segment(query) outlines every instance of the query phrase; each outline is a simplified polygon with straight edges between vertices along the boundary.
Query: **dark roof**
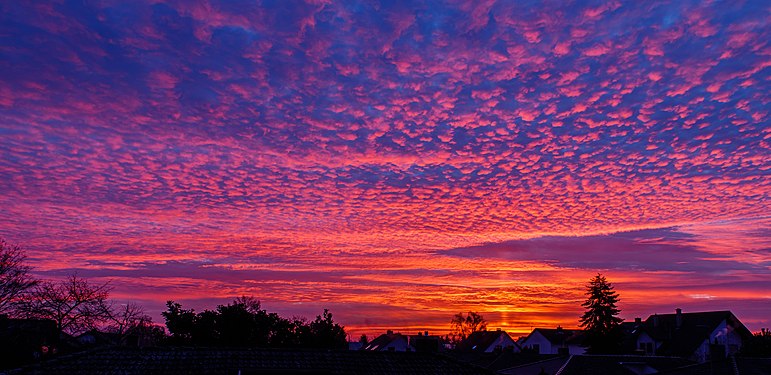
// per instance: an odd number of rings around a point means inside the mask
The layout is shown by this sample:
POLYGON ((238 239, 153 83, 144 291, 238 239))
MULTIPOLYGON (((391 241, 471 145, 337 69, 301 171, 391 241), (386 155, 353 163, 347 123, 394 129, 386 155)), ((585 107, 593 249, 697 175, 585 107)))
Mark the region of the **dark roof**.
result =
POLYGON ((12 319, 5 316, 0 316, 0 337, 9 336, 21 333, 22 334, 47 334, 51 332, 57 332, 56 321, 45 319, 12 319))
POLYGON ((61 343, 55 321, 49 320, 27 319, 10 319, 4 316, 0 316, 0 369, 16 367, 32 362, 37 358, 50 355, 55 347, 59 349, 61 343))
POLYGON ((638 350, 637 341, 638 335, 644 323, 640 322, 630 321, 632 322, 622 322, 619 326, 622 334, 621 347, 621 353, 632 353, 638 350))
POLYGON ((708 312, 681 313, 682 322, 678 328, 677 321, 677 314, 659 314, 648 317, 640 329, 662 344, 657 350, 657 354, 673 356, 689 356, 703 343, 722 321, 726 320, 733 325, 739 334, 743 336, 751 336, 751 332, 729 311, 712 311, 708 312))
POLYGON ((532 363, 539 362, 557 357, 559 355, 543 355, 535 353, 517 353, 503 352, 493 361, 487 366, 484 367, 494 371, 499 371, 501 370, 532 363))
POLYGON ((476 351, 467 351, 463 352, 457 351, 450 351, 445 354, 456 360, 492 370, 497 371, 536 362, 538 362, 557 357, 557 355, 545 355, 528 352, 519 352, 515 353, 510 351, 492 352, 488 353, 476 351))
POLYGON ((487 370, 464 364, 436 354, 401 352, 280 350, 262 349, 163 348, 146 349, 111 348, 98 350, 55 359, 39 364, 10 372, 14 375, 103 374, 143 375, 168 374, 205 375, 234 374, 406 374, 493 374, 487 370))
POLYGON ((537 331, 553 344, 556 345, 560 345, 564 343, 579 344, 583 337, 583 330, 574 330, 559 328, 554 329, 540 328, 535 328, 531 334, 537 331))
POLYGON ((560 375, 593 375, 597 374, 610 375, 631 375, 643 373, 656 373, 663 370, 677 368, 694 363, 683 358, 671 357, 639 356, 593 355, 573 355, 567 362, 561 370, 560 375))
MULTIPOLYGON (((505 331, 479 331, 471 333, 467 338, 457 345, 456 349, 460 351, 474 351, 479 350, 483 351, 490 347, 494 343, 503 335, 505 335, 512 339, 505 331)), ((518 346, 515 342, 513 346, 518 346)))
POLYGON ((82 344, 91 345, 116 345, 120 344, 122 336, 119 334, 106 332, 102 332, 96 329, 92 329, 75 337, 76 340, 82 344))
POLYGON ((753 358, 731 357, 724 360, 706 362, 695 365, 686 366, 672 370, 662 371, 661 374, 674 375, 701 375, 724 374, 749 375, 766 375, 771 374, 771 358, 753 358))
POLYGON ((644 322, 626 321, 619 324, 619 327, 621 330, 625 335, 634 333, 641 328, 644 324, 644 322))
POLYGON ((497 371, 498 374, 507 375, 533 375, 545 373, 548 374, 556 374, 567 361, 571 357, 565 356, 552 356, 549 358, 524 364, 516 365, 510 368, 501 369, 497 371))
POLYGON ((389 333, 387 334, 383 334, 374 339, 363 348, 363 350, 375 351, 379 350, 383 350, 389 345, 393 342, 397 340, 404 340, 405 344, 408 344, 408 337, 399 333, 389 333))

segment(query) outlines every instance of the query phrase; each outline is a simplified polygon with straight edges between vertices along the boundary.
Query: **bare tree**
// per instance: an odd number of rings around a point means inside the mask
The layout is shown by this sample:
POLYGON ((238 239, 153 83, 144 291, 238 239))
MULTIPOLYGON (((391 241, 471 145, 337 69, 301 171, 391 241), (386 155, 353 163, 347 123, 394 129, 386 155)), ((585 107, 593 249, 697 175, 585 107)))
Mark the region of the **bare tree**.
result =
POLYGON ((143 308, 135 303, 131 302, 123 304, 117 304, 113 302, 106 312, 108 321, 106 329, 111 332, 121 335, 125 335, 129 333, 135 328, 152 322, 152 319, 145 313, 143 308))
POLYGON ((22 312, 27 316, 33 318, 54 320, 59 331, 74 334, 79 333, 95 327, 109 319, 107 299, 111 288, 108 283, 100 285, 92 285, 86 280, 72 275, 64 280, 58 282, 48 281, 43 281, 36 286, 27 301, 21 305, 22 312))
POLYGON ((30 274, 31 267, 25 265, 26 256, 22 249, 18 246, 8 244, 4 239, 0 238, 0 314, 5 314, 12 311, 15 305, 26 292, 36 285, 36 281, 30 274))
POLYGON ((146 314, 143 308, 134 302, 130 302, 119 304, 113 301, 109 307, 107 312, 108 320, 106 330, 119 335, 121 345, 127 344, 130 336, 135 336, 136 340, 152 340, 154 336, 163 336, 162 330, 154 325, 150 316, 146 314))
POLYGON ((465 317, 463 313, 459 313, 453 316, 451 323, 452 335, 455 341, 461 341, 467 338, 471 334, 478 331, 484 331, 487 327, 487 323, 483 316, 475 312, 469 312, 465 317))

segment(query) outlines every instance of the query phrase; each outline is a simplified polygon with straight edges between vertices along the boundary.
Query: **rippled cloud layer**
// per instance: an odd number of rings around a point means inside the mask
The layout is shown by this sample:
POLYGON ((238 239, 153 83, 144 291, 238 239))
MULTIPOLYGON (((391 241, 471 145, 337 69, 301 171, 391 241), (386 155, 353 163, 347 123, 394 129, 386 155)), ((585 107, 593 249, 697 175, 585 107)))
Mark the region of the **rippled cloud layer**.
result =
POLYGON ((0 4, 0 159, 0 234, 27 247, 42 274, 74 272, 116 280, 117 292, 159 306, 169 297, 204 306, 243 293, 254 294, 279 310, 309 314, 331 304, 344 324, 367 331, 388 327, 444 329, 453 311, 482 310, 496 323, 523 332, 533 325, 576 324, 582 283, 595 272, 607 272, 627 297, 629 314, 667 312, 675 307, 734 309, 754 329, 767 324, 771 263, 768 220, 771 165, 768 87, 771 69, 769 6, 765 1, 563 2, 457 1, 373 2, 281 1, 105 1, 91 2, 12 2, 0 4))

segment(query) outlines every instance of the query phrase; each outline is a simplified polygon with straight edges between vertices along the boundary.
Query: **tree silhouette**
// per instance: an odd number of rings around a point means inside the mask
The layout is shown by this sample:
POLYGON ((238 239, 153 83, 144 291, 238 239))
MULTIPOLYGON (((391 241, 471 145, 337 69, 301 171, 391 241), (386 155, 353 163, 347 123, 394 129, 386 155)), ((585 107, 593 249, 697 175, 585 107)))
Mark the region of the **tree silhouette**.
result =
POLYGON ((120 339, 119 344, 124 345, 131 343, 137 345, 147 343, 157 344, 165 335, 163 329, 153 324, 151 317, 147 315, 142 307, 133 302, 121 303, 113 302, 108 310, 108 317, 105 331, 118 335, 120 339))
POLYGON ((108 321, 106 329, 109 332, 115 333, 119 335, 125 335, 135 327, 152 323, 152 318, 145 313, 142 307, 133 302, 129 302, 121 304, 113 302, 111 306, 109 306, 107 319, 108 321))
POLYGON ((196 315, 193 309, 187 310, 182 308, 181 304, 171 301, 166 301, 167 311, 162 312, 161 314, 164 318, 168 329, 171 336, 170 341, 175 344, 186 344, 191 343, 193 330, 196 323, 196 315))
POLYGON ((95 285, 91 284, 86 280, 72 275, 58 282, 50 281, 44 281, 38 284, 20 306, 19 310, 27 317, 41 319, 50 319, 55 321, 60 332, 66 332, 72 334, 77 334, 96 327, 109 319, 109 307, 107 303, 110 289, 109 284, 95 285))
POLYGON ((272 334, 275 330, 276 324, 280 318, 275 314, 271 314, 261 308, 260 302, 253 298, 249 297, 240 297, 234 300, 232 304, 218 306, 216 311, 215 322, 215 328, 219 335, 220 345, 241 347, 250 346, 269 346, 272 334))
POLYGON ((465 339, 474 332, 486 330, 487 323, 483 316, 475 312, 469 312, 465 315, 461 313, 456 314, 451 321, 452 335, 452 340, 458 342, 465 339))
POLYGON ((586 310, 580 319, 580 326, 584 328, 586 336, 585 345, 589 347, 589 353, 613 353, 618 350, 620 338, 619 326, 623 319, 616 317, 620 312, 616 305, 619 301, 619 297, 611 283, 601 274, 597 274, 589 283, 586 291, 587 299, 582 305, 586 310))
POLYGON ((762 328, 759 332, 754 333, 741 347, 741 354, 746 357, 771 358, 771 330, 767 328, 762 328))
POLYGON ((331 313, 327 310, 310 322, 302 318, 285 319, 274 313, 269 313, 261 307, 259 301, 250 297, 239 297, 230 304, 217 306, 216 310, 205 310, 197 314, 192 310, 183 309, 181 305, 172 301, 167 301, 167 311, 162 313, 171 336, 171 344, 187 345, 242 347, 300 347, 342 349, 347 347, 346 335, 343 327, 333 321, 331 313))
POLYGON ((322 315, 318 315, 315 320, 309 323, 309 329, 310 337, 304 346, 315 348, 323 348, 346 349, 348 345, 345 332, 343 327, 333 321, 332 313, 330 313, 328 309, 324 309, 322 315))
POLYGON ((31 268, 25 264, 26 256, 20 247, 16 245, 10 245, 4 239, 0 238, 0 314, 12 312, 16 303, 20 302, 20 298, 28 291, 37 284, 29 273, 31 268))

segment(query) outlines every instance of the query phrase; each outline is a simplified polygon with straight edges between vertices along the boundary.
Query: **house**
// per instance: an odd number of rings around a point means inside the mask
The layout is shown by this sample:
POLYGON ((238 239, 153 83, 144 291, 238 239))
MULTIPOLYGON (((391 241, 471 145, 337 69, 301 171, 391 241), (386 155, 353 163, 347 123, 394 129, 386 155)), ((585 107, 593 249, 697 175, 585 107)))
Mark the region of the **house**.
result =
POLYGON ((495 331, 479 331, 471 333, 467 338, 457 345, 456 349, 460 351, 474 351, 490 353, 496 351, 508 350, 514 352, 519 352, 520 350, 519 345, 511 338, 509 334, 499 329, 495 331))
POLYGON ((416 352, 435 353, 439 352, 443 349, 444 343, 440 336, 433 335, 429 335, 428 330, 422 333, 420 332, 416 335, 409 335, 409 344, 416 352))
POLYGON ((632 321, 625 321, 620 323, 619 327, 621 338, 619 353, 627 355, 651 355, 646 353, 645 348, 639 348, 637 341, 637 336, 641 330, 643 323, 641 318, 637 317, 632 321))
POLYGON ((729 355, 738 353, 744 342, 752 336, 751 332, 729 311, 712 311, 706 312, 684 313, 678 307, 674 314, 655 314, 649 317, 634 333, 636 348, 645 355, 674 356, 686 358, 699 362, 703 362, 714 359, 724 358, 729 355))
POLYGON ((0 314, 0 368, 5 368, 33 362, 53 356, 59 350, 60 339, 56 324, 53 320, 29 319, 13 319, 0 314))
POLYGON ((569 354, 573 355, 585 353, 585 348, 581 345, 584 337, 582 330, 574 330, 564 329, 558 326, 556 329, 536 328, 522 341, 521 345, 522 349, 534 352, 540 354, 569 354))
POLYGON ((414 348, 409 345, 409 340, 407 336, 400 333, 395 333, 391 330, 388 330, 386 334, 382 334, 373 340, 363 348, 363 350, 372 351, 397 351, 399 352, 414 351, 414 348))
POLYGON ((107 346, 111 346, 120 344, 122 339, 121 335, 113 333, 102 332, 96 329, 92 329, 75 337, 75 339, 81 346, 86 347, 107 346))

